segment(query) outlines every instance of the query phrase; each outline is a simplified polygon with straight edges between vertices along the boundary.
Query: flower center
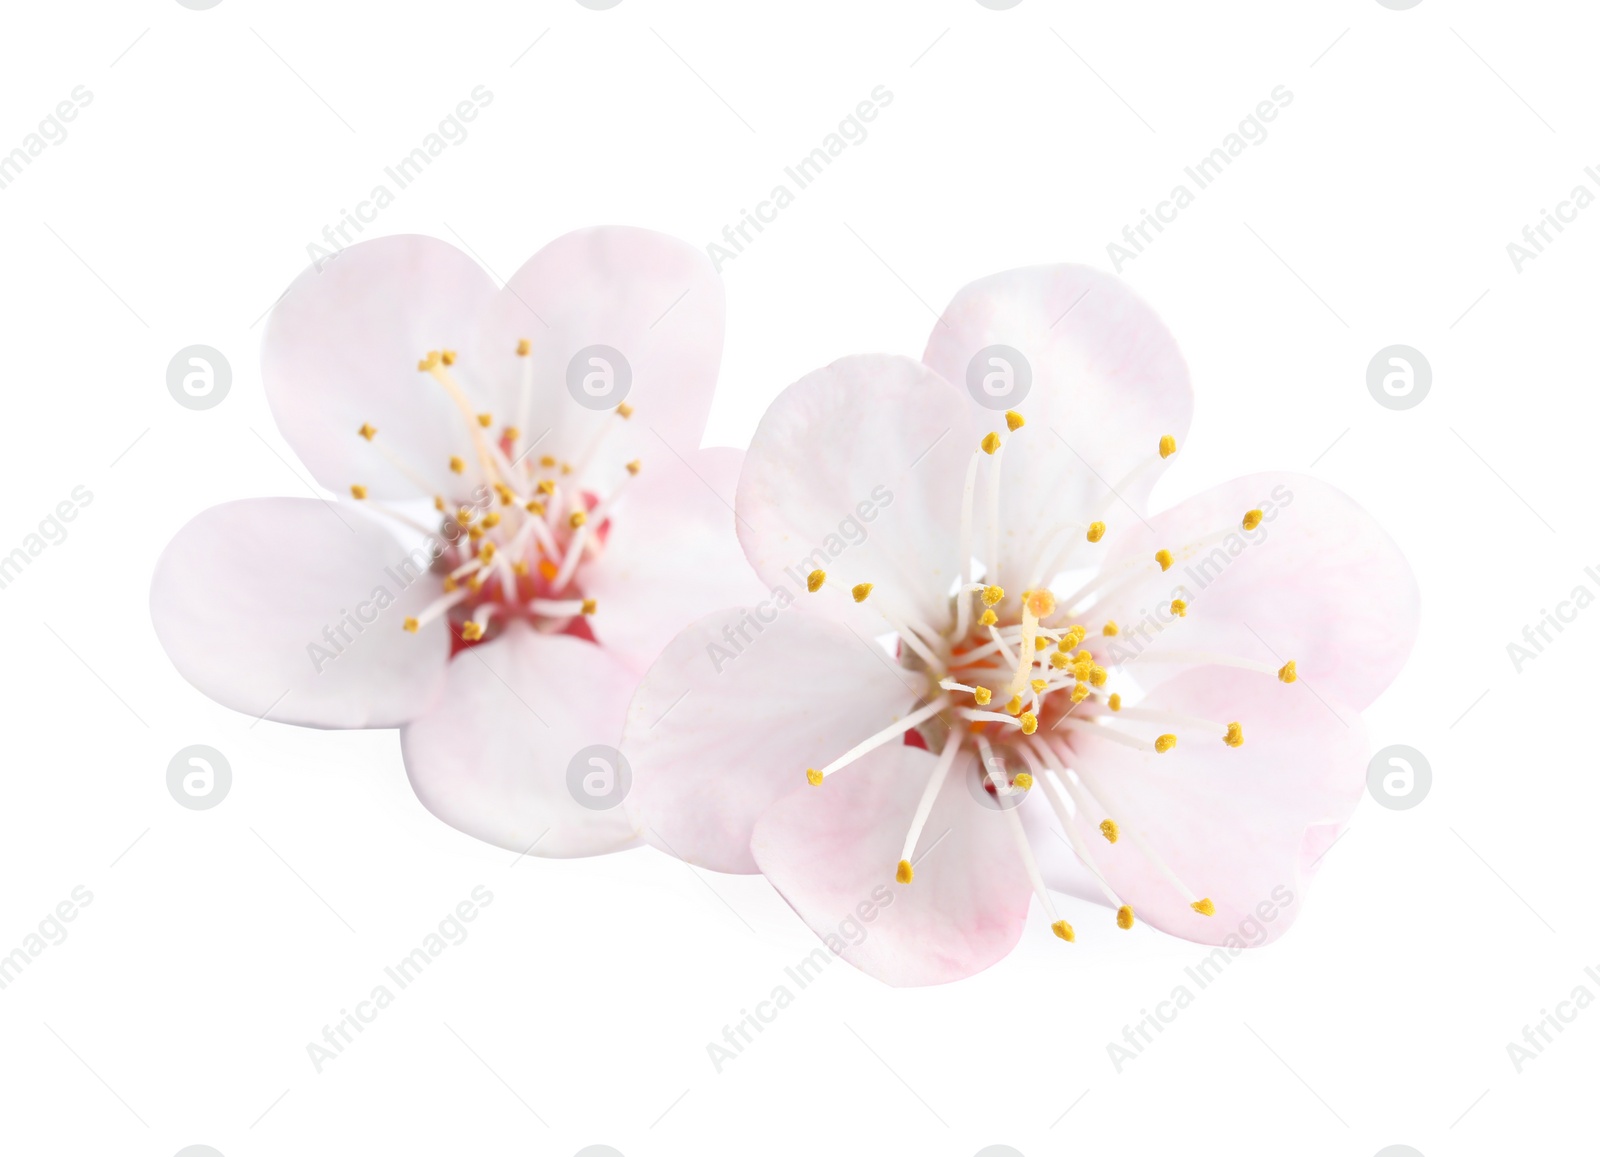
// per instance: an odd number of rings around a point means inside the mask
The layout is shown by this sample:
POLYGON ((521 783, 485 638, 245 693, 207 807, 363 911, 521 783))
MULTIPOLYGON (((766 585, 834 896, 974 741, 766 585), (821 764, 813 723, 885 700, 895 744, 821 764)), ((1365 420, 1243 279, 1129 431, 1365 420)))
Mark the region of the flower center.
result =
MULTIPOLYGON (((916 848, 937 796, 962 749, 976 754, 978 785, 1007 815, 1020 857, 1057 936, 1075 940, 1073 927, 1058 917, 1014 806, 1039 784, 1078 857, 1100 885, 1124 929, 1133 927, 1134 913, 1111 889, 1073 821, 1102 815, 1097 830, 1113 846, 1125 834, 1200 916, 1213 916, 1216 907, 1177 876, 1115 799, 1115 785, 1082 773, 1072 745, 1073 734, 1091 734, 1141 751, 1164 755, 1176 749, 1180 732, 1210 738, 1234 749, 1244 744, 1243 725, 1123 704, 1123 693, 1112 688, 1130 660, 1113 643, 1124 630, 1104 613, 1119 594, 1174 565, 1173 550, 1105 569, 1071 596, 1058 597, 1046 583, 1067 568, 1080 546, 1098 544, 1107 532, 1102 516, 1139 475, 1177 452, 1171 434, 1082 522, 1062 521, 1027 570, 1020 594, 1011 596, 1000 584, 1000 476, 1005 440, 995 431, 984 436, 966 471, 960 522, 961 577, 943 626, 925 624, 867 582, 849 589, 856 604, 871 601, 898 638, 900 663, 928 679, 924 705, 806 776, 813 786, 880 745, 900 740, 938 754, 913 818, 894 875, 901 885, 913 881, 916 848), (988 533, 981 582, 973 580, 973 530, 979 468, 987 461, 988 533)), ((1135 626, 1142 637, 1188 615, 1188 602, 1178 597, 1135 626)), ((1166 657, 1273 672, 1272 667, 1234 656, 1175 652, 1166 657)), ((1230 526, 1177 549, 1184 558, 1235 531, 1230 526)), ((807 578, 812 594, 834 586, 820 569, 807 578)), ((1021 413, 1006 411, 1007 429, 1013 435, 1026 424, 1021 413)), ((1251 509, 1241 519, 1244 530, 1259 526, 1263 512, 1251 509)), ((1274 672, 1284 684, 1296 681, 1292 660, 1274 672)))
MULTIPOLYGON (((351 496, 415 531, 428 535, 433 545, 431 571, 440 584, 440 596, 403 625, 411 633, 444 616, 451 626, 452 652, 497 636, 509 621, 523 620, 542 633, 567 633, 593 640, 586 618, 596 612, 595 600, 585 597, 576 579, 579 565, 602 554, 611 528, 611 513, 616 500, 640 469, 640 461, 628 462, 625 475, 602 497, 584 483, 599 446, 617 422, 608 420, 571 461, 540 447, 544 436, 525 437, 533 392, 531 346, 525 338, 515 348, 522 367, 518 423, 497 426, 494 414, 475 412, 453 372, 459 358, 453 350, 431 350, 417 363, 451 398, 472 444, 472 462, 453 455, 446 465, 466 483, 476 483, 470 503, 452 503, 441 495, 432 495, 438 523, 431 527, 401 511, 369 499, 365 485, 351 484, 351 496)), ((430 493, 424 475, 379 439, 376 427, 364 423, 357 432, 392 466, 415 482, 421 495, 430 493)), ((613 411, 619 421, 631 417, 633 408, 624 402, 613 411)))

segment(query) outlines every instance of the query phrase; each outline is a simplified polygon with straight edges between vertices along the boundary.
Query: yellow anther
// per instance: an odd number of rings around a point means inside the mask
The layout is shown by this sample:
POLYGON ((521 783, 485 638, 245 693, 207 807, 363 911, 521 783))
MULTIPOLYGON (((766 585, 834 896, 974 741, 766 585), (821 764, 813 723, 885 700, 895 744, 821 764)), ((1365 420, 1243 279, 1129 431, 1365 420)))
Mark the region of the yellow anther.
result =
POLYGON ((631 475, 638 475, 641 469, 642 465, 640 460, 636 459, 626 463, 627 472, 631 475))
POLYGON ((1027 772, 1020 772, 1013 779, 1012 784, 1014 788, 1025 791, 1030 790, 1034 782, 1032 775, 1027 772))
POLYGON ((1042 588, 1025 593, 1024 600, 1026 607, 1036 618, 1043 619, 1054 613, 1056 606, 1056 601, 1052 591, 1042 588))
POLYGON ((585 616, 591 616, 596 613, 597 603, 594 598, 587 598, 582 601, 580 609, 580 613, 585 616))
POLYGON ((505 438, 514 443, 520 438, 520 429, 514 426, 508 426, 503 428, 503 434, 505 438))
POLYGON ((493 419, 491 413, 481 413, 476 415, 478 423, 481 427, 487 429, 492 425, 493 419))
POLYGON ((1103 635, 1109 637, 1118 635, 1120 629, 1114 620, 1108 620, 1101 630, 1103 635))
POLYGON ((1186 617, 1187 607, 1187 603, 1181 599, 1173 599, 1170 605, 1171 612, 1179 617, 1186 617))
POLYGON ((992 701, 992 692, 990 688, 981 686, 975 688, 973 694, 975 703, 980 706, 986 706, 992 701))
POLYGON ((984 611, 979 620, 980 625, 988 627, 993 626, 999 621, 993 609, 989 609, 984 611))
POLYGON ((1034 641, 1035 645, 1034 648, 1036 652, 1046 650, 1050 644, 1049 639, 1043 636, 1036 636, 1034 641))
POLYGON ((1081 649, 1076 654, 1074 658, 1076 662, 1080 663, 1085 662, 1092 662, 1093 658, 1092 652, 1087 649, 1081 649))
POLYGON ((1295 682, 1297 678, 1296 664, 1294 660, 1290 660, 1279 669, 1277 676, 1280 681, 1286 684, 1291 684, 1295 682))
POLYGON ((1120 693, 1113 693, 1109 696, 1108 703, 1109 708, 1113 711, 1120 711, 1122 704, 1120 693))
POLYGON ((1116 916, 1116 920, 1119 927, 1124 930, 1132 929, 1134 922, 1134 913, 1130 906, 1124 905, 1119 908, 1116 916))
POLYGON ((855 602, 859 603, 865 601, 870 594, 873 588, 873 584, 868 582, 865 582, 854 585, 851 589, 851 593, 855 602))
POLYGON ((1003 588, 995 585, 990 585, 985 587, 981 593, 981 600, 986 607, 993 607, 1006 597, 1003 588))
POLYGON ((357 500, 363 500, 367 498, 367 488, 358 484, 351 484, 350 489, 352 497, 357 500))
POLYGON ((1065 653, 1069 653, 1082 642, 1087 633, 1086 628, 1081 625, 1072 625, 1058 644, 1058 649, 1065 653))
POLYGON ((1193 910, 1202 915, 1209 917, 1214 916, 1216 910, 1213 901, 1209 898, 1204 898, 1195 902, 1190 905, 1193 910))
POLYGON ((618 404, 615 412, 623 419, 630 418, 634 412, 633 406, 625 402, 618 404))
POLYGON ((1020 428, 1025 424, 1025 419, 1019 412, 1012 410, 1007 410, 1004 415, 1009 430, 1014 432, 1020 428))
POLYGON ((484 631, 483 626, 474 620, 469 620, 461 626, 461 637, 467 641, 476 641, 482 638, 484 631))
POLYGON ((531 349, 531 341, 525 339, 519 339, 516 348, 516 355, 524 357, 529 356, 531 349))
POLYGON ((468 583, 468 587, 471 592, 475 593, 479 592, 484 584, 484 575, 482 571, 479 571, 470 576, 468 583))
POLYGON ((1262 511, 1258 509, 1251 509, 1244 514, 1242 521, 1243 530, 1252 530, 1259 526, 1262 521, 1264 516, 1262 511))
POLYGON ((572 512, 568 520, 569 525, 572 529, 576 529, 586 524, 589 515, 584 511, 581 510, 572 512))
POLYGON ((1063 669, 1067 667, 1071 661, 1069 656, 1058 651, 1051 655, 1049 661, 1051 666, 1058 669, 1063 669))
POLYGON ((446 366, 450 366, 454 364, 456 360, 456 352, 452 350, 442 350, 440 358, 441 362, 446 366))
POLYGON ((896 882, 903 884, 908 884, 912 882, 914 875, 914 870, 912 864, 907 860, 902 859, 898 863, 895 875, 896 882))
POLYGON ((1086 536, 1089 542, 1094 543, 1100 542, 1105 533, 1106 527, 1104 521, 1093 521, 1088 528, 1086 536))
POLYGON ((434 506, 437 511, 442 513, 445 509, 445 503, 442 496, 435 496, 434 501, 434 506))
POLYGON ((489 511, 484 516, 482 520, 482 526, 487 529, 491 529, 499 523, 501 519, 499 512, 495 511, 489 511))
POLYGON ((1155 750, 1159 753, 1164 753, 1175 747, 1177 743, 1177 737, 1169 733, 1158 736, 1154 743, 1155 750))
POLYGON ((470 507, 463 506, 458 509, 455 517, 458 524, 463 527, 467 527, 472 523, 474 516, 474 512, 470 507))
POLYGON ((1047 679, 1035 679, 1030 682, 1031 689, 1037 694, 1042 694, 1048 685, 1047 679))
POLYGON ((418 632, 420 624, 418 619, 414 617, 405 617, 403 624, 404 630, 414 634, 418 632))
MULTIPOLYGON (((1031 735, 1037 730, 1038 722, 1036 716, 1031 712, 1023 712, 1019 718, 1021 729, 1024 735, 1031 735)), ((1018 781, 1023 777, 1019 774, 1018 781)), ((1031 785, 1031 776, 1028 781, 1031 785)))
POLYGON ((495 554, 495 543, 492 541, 484 541, 481 546, 478 555, 480 561, 486 564, 492 560, 495 554))
POLYGON ((1175 453, 1177 449, 1177 445, 1175 437, 1169 434, 1161 437, 1159 441, 1158 448, 1161 458, 1165 459, 1175 453))
POLYGON ((1088 681, 1095 687, 1103 687, 1106 683, 1108 679, 1108 673, 1105 668, 1098 665, 1092 666, 1088 681))
POLYGON ((572 466, 564 460, 560 465, 560 472, 563 476, 568 475, 572 472, 572 466))
POLYGON ((418 363, 418 370, 424 372, 429 372, 439 365, 440 361, 440 353, 436 349, 428 352, 418 363))
POLYGON ((530 573, 530 569, 526 560, 518 560, 512 566, 513 572, 518 576, 526 576, 530 573))
POLYGON ((483 537, 483 531, 481 527, 473 526, 468 529, 468 534, 469 540, 475 542, 483 537))
POLYGON ((456 474, 460 474, 464 472, 465 465, 462 459, 457 456, 451 456, 449 460, 449 469, 456 474))
POLYGON ((363 423, 357 432, 366 440, 371 441, 378 432, 376 428, 367 423, 363 423))
POLYGON ((806 582, 808 592, 815 593, 821 589, 826 580, 826 571, 817 568, 808 574, 806 582))
POLYGON ((544 515, 546 512, 545 504, 535 500, 531 500, 525 504, 525 508, 529 513, 540 516, 544 515))
POLYGON ((1154 556, 1162 571, 1168 570, 1173 564, 1173 557, 1170 551, 1165 549, 1160 549, 1154 556))
POLYGON ((1075 941, 1075 933, 1071 925, 1064 920, 1057 920, 1051 926, 1052 930, 1056 936, 1065 941, 1070 942, 1075 941))
POLYGON ((547 455, 543 455, 540 460, 541 467, 546 468, 552 468, 556 465, 557 461, 553 456, 547 455))
POLYGON ((998 434, 991 431, 985 435, 980 444, 981 449, 986 453, 992 455, 999 449, 1002 443, 998 434))
POLYGON ((1020 696, 1013 696, 1006 704, 1004 708, 1005 712, 1010 715, 1015 716, 1021 712, 1022 704, 1020 696))
POLYGON ((824 778, 822 774, 818 769, 812 768, 808 768, 806 772, 807 782, 813 786, 818 786, 822 784, 824 778))
POLYGON ((1090 695, 1091 690, 1088 684, 1083 682, 1079 682, 1075 684, 1071 693, 1071 701, 1075 704, 1079 704, 1090 695))
POLYGON ((1244 742, 1241 723, 1237 722, 1230 722, 1227 726, 1224 742, 1229 746, 1236 748, 1242 746, 1244 742))
POLYGON ((537 568, 540 574, 547 582, 551 582, 559 573, 559 569, 555 563, 548 559, 541 559, 537 565, 537 568))
POLYGON ((459 585, 456 579, 446 574, 442 583, 442 588, 445 593, 452 593, 457 590, 459 585))
POLYGON ((1104 838, 1110 843, 1114 844, 1118 841, 1119 835, 1119 831, 1118 826, 1114 820, 1108 818, 1102 821, 1099 826, 1099 829, 1104 838))
POLYGON ((556 483, 550 479, 542 479, 536 485, 537 492, 547 495, 553 494, 556 488, 556 483))

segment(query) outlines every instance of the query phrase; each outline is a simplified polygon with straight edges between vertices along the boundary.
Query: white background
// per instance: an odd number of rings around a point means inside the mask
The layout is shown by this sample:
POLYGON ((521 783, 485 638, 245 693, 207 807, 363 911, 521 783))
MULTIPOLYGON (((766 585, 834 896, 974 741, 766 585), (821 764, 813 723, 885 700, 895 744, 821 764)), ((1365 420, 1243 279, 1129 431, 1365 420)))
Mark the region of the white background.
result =
MULTIPOLYGON (((1590 1152, 1600 1010, 1587 1010, 1519 1075, 1505 1047, 1600 965, 1595 896, 1594 609, 1518 674, 1505 647, 1600 565, 1594 514, 1594 311, 1600 208, 1585 212, 1519 273, 1505 247, 1600 163, 1589 6, 1463 2, 1072 5, 1035 0, 994 12, 971 0, 773 5, 625 0, 608 12, 564 0, 350 3, 232 0, 198 13, 169 0, 9 5, 0 34, 0 151, 8 151, 78 84, 94 95, 69 132, 0 192, 3 554, 79 484, 94 501, 0 598, 6 676, 0 859, 0 952, 10 951, 79 884, 94 901, 0 998, 0 1151, 169 1155, 201 1142, 230 1157, 367 1153, 569 1154, 601 1142, 628 1154, 952 1154, 1005 1142, 1024 1153, 1370 1154, 1402 1142, 1427 1155, 1590 1152), (258 723, 210 703, 180 678, 155 642, 146 605, 152 563, 175 529, 205 507, 240 496, 305 493, 306 482, 268 417, 256 362, 264 311, 308 260, 306 247, 479 84, 494 103, 368 232, 425 232, 468 246, 500 276, 559 233, 597 222, 645 225, 706 245, 881 84, 894 98, 869 131, 725 270, 729 339, 707 444, 745 444, 766 402, 790 380, 847 352, 921 352, 934 313, 967 280, 1016 265, 1072 260, 1110 268, 1106 246, 1280 84, 1294 95, 1276 123, 1122 274, 1166 319, 1192 364, 1197 419, 1157 505, 1243 472, 1306 469, 1356 495, 1408 552, 1424 592, 1422 637, 1407 670, 1367 716, 1373 743, 1414 745, 1432 762, 1433 792, 1410 812, 1362 803, 1291 936, 1238 962, 1119 1074, 1105 1046, 1176 986, 1203 950, 1144 928, 1060 944, 1037 913, 1012 956, 979 977, 940 989, 893 991, 837 962, 718 1074, 705 1049, 816 942, 762 879, 704 875, 649 850, 576 862, 520 861, 436 822, 409 792, 395 732, 329 733, 258 723), (470 933, 319 1075, 305 1048, 477 884, 495 896, 470 933), (164 386, 168 359, 192 342, 218 347, 233 363, 233 392, 213 411, 180 409, 164 386), (163 782, 172 753, 199 742, 226 753, 235 784, 215 811, 180 809, 163 782), (1415 410, 1382 409, 1365 389, 1367 361, 1397 341, 1424 351, 1435 383, 1415 410)), ((1066 904, 1079 929, 1110 918, 1066 904)))

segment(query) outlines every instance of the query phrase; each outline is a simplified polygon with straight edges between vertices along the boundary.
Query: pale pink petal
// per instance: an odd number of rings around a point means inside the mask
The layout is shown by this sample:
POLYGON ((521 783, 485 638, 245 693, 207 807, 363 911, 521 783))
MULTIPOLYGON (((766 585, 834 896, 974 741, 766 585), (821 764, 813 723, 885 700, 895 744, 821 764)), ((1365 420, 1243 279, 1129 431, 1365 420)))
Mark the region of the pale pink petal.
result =
POLYGON ((1151 738, 1164 730, 1179 735, 1177 747, 1165 753, 1141 752, 1074 729, 1069 735, 1076 768, 1101 804, 1076 818, 1079 835, 1108 882, 1139 919, 1169 933, 1207 944, 1254 946, 1278 938, 1297 917, 1319 857, 1348 820, 1362 794, 1367 750, 1360 717, 1346 705, 1321 700, 1305 684, 1283 685, 1271 676, 1230 669, 1201 667, 1156 688, 1141 705, 1219 722, 1241 722, 1245 745, 1230 749, 1217 734, 1118 719, 1117 727, 1151 738), (1136 831, 1196 895, 1213 900, 1215 916, 1201 916, 1138 847, 1136 831), (1097 828, 1104 818, 1114 819, 1121 829, 1118 843, 1108 844, 1097 828))
POLYGON ((610 651, 642 672, 683 626, 723 606, 754 605, 770 596, 746 561, 735 534, 733 500, 743 454, 731 448, 709 448, 680 457, 666 453, 655 456, 619 501, 601 555, 578 571, 578 583, 584 594, 597 600, 597 611, 589 621, 595 637, 610 651))
POLYGON ((402 748, 408 776, 421 802, 440 819, 469 835, 517 852, 546 857, 574 857, 617 851, 634 843, 634 832, 621 801, 627 785, 615 757, 633 676, 599 646, 565 635, 541 635, 518 621, 493 640, 460 652, 451 661, 444 691, 431 709, 402 730, 402 748), (582 784, 593 773, 593 791, 585 792, 582 784), (609 806, 586 807, 579 798, 609 806), (575 760, 577 792, 572 787, 575 760))
POLYGON ((883 631, 885 625, 854 607, 847 590, 862 581, 876 584, 874 598, 937 627, 949 618, 951 589, 960 577, 959 525, 965 472, 977 445, 962 397, 947 383, 915 361, 896 356, 872 355, 845 358, 788 386, 770 406, 753 436, 738 491, 739 534, 747 556, 765 582, 806 600, 805 609, 845 618, 859 629, 883 631), (823 569, 839 588, 808 596, 805 578, 813 569, 823 569))
POLYGON ((907 714, 915 696, 913 681, 903 680, 882 650, 835 623, 800 613, 784 599, 750 607, 721 610, 688 627, 672 641, 642 680, 631 706, 623 745, 636 782, 628 801, 648 842, 688 862, 727 872, 756 872, 749 850, 750 829, 763 810, 797 786, 807 786, 805 775, 907 714))
POLYGON ((896 866, 915 810, 936 760, 928 751, 901 745, 882 748, 814 788, 804 785, 770 807, 757 822, 750 843, 757 865, 829 949, 864 971, 894 986, 941 984, 975 974, 1003 958, 1019 940, 1029 910, 1030 889, 1007 816, 976 801, 968 788, 977 766, 969 752, 958 757, 928 819, 910 885, 895 883, 896 866))
POLYGON ((400 566, 409 555, 386 529, 355 509, 307 499, 279 498, 236 501, 203 511, 176 533, 157 563, 151 585, 151 615, 157 636, 177 669, 201 692, 234 711, 287 723, 330 728, 396 727, 426 708, 442 684, 450 644, 445 625, 437 620, 411 635, 402 626, 438 593, 438 584, 400 566))
POLYGON ((1259 474, 1229 481, 1139 524, 1123 525, 1107 535, 1108 567, 1138 561, 1146 577, 1094 611, 1094 622, 1113 617, 1123 630, 1107 653, 1131 663, 1128 669, 1149 684, 1171 676, 1178 668, 1161 661, 1162 652, 1204 652, 1239 657, 1276 667, 1293 658, 1300 678, 1316 692, 1360 711, 1393 681, 1411 650, 1419 628, 1420 596, 1412 571, 1397 546, 1370 515, 1339 490, 1307 475, 1259 474), (1177 561, 1163 574, 1151 560, 1162 547, 1171 551, 1177 561), (1254 530, 1244 531, 1241 521, 1250 510, 1261 510, 1264 518, 1254 530), (1186 615, 1176 619, 1169 608, 1174 597, 1187 601, 1186 615), (1191 545, 1208 536, 1217 539, 1199 550, 1191 545))
POLYGON ((471 486, 447 467, 452 455, 474 463, 467 425, 439 383, 416 367, 428 350, 464 348, 495 290, 487 274, 469 257, 444 242, 429 237, 401 235, 352 244, 321 267, 304 270, 277 303, 268 322, 262 353, 263 382, 274 418, 288 443, 320 484, 342 495, 353 483, 365 486, 372 498, 407 498, 425 494, 458 495, 471 486), (378 429, 373 443, 356 433, 366 423, 378 429), (378 443, 412 472, 398 469, 381 451, 378 443))
POLYGON ((717 378, 723 340, 724 298, 722 283, 708 257, 695 247, 667 235, 630 227, 599 227, 569 233, 548 244, 518 269, 489 305, 475 343, 474 371, 490 384, 495 418, 523 429, 526 438, 538 441, 536 452, 570 461, 578 459, 594 435, 624 398, 637 414, 610 436, 596 460, 604 472, 642 453, 663 454, 667 444, 685 455, 699 447, 717 378), (569 374, 575 374, 579 393, 597 408, 580 404, 569 385, 569 374), (524 404, 522 374, 528 367, 533 388, 524 404), (514 356, 519 340, 531 343, 528 358, 514 356), (591 371, 596 374, 587 393, 580 384, 591 371), (608 346, 620 359, 592 350, 608 346))
MULTIPOLYGON (((969 383, 1003 410, 1008 398, 983 393, 983 377, 1012 368, 1019 383, 1023 369, 1015 357, 990 347, 1004 346, 1020 355, 1032 380, 1027 394, 1012 406, 1026 418, 1027 426, 1008 437, 1003 461, 1000 584, 1019 588, 1034 581, 1033 575, 1062 521, 1087 524, 1108 509, 1117 517, 1132 517, 1125 502, 1142 511, 1159 472, 1158 442, 1167 433, 1182 441, 1190 424, 1192 397, 1187 368, 1172 336, 1155 313, 1117 278, 1086 267, 1059 265, 1018 269, 986 277, 959 291, 933 329, 923 360, 972 399, 969 383)), ((970 400, 973 411, 1006 436, 1002 413, 970 400)))

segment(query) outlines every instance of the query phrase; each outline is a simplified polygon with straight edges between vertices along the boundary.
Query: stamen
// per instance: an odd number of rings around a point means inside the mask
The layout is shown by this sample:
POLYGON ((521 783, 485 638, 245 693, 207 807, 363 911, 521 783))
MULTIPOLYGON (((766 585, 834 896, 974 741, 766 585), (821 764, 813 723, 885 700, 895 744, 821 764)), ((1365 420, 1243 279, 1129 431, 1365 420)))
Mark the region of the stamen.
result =
MULTIPOLYGON (((886 728, 862 741, 822 768, 808 770, 808 780, 814 770, 819 777, 825 777, 857 760, 869 752, 901 735, 950 706, 949 696, 939 696, 922 708, 893 723, 886 728)), ((820 783, 820 779, 810 779, 813 784, 820 783)))
POLYGON ((367 491, 366 487, 358 484, 351 484, 350 489, 352 497, 357 500, 365 500, 367 496, 367 491))
POLYGON ((1009 431, 1014 432, 1020 428, 1025 424, 1025 419, 1020 413, 1014 410, 1007 410, 1004 415, 1009 431))
POLYGON ((1177 448, 1176 439, 1170 434, 1161 436, 1158 447, 1161 458, 1166 459, 1176 452, 1177 448))
POLYGON ((970 609, 973 507, 977 470, 981 460, 978 452, 974 452, 969 460, 963 488, 958 549, 961 562, 961 582, 957 597, 957 620, 954 637, 958 641, 964 639, 967 633, 970 609))
POLYGON ((823 586, 826 580, 826 572, 820 569, 815 569, 807 577, 806 585, 809 592, 814 593, 818 592, 823 586))
MULTIPOLYGON (((1022 863, 1041 905, 1051 922, 1051 928, 1062 939, 1070 942, 1076 938, 1070 924, 1058 917, 1053 900, 1032 851, 1017 808, 1013 807, 1002 807, 1002 811, 1010 828, 1022 863)), ((981 754, 981 765, 988 782, 993 786, 998 798, 1006 788, 997 777, 992 748, 980 733, 976 738, 981 754)))
POLYGON ((873 589, 873 584, 868 582, 864 582, 857 584, 851 588, 851 594, 855 602, 860 603, 866 600, 873 589))
POLYGON ((938 794, 960 750, 959 742, 953 734, 946 742, 938 757, 920 798, 904 843, 896 879, 902 883, 911 883, 911 862, 919 839, 931 812, 938 794), (901 879, 901 868, 905 878, 901 879))
POLYGON ((1242 521, 1242 527, 1246 530, 1252 530, 1259 526, 1262 521, 1264 516, 1262 511, 1258 509, 1251 509, 1244 514, 1242 521))
POLYGON ((1277 676, 1280 681, 1286 684, 1292 684, 1297 680, 1296 661, 1290 660, 1281 667, 1277 672, 1277 676))
POLYGON ((1164 753, 1173 749, 1177 744, 1177 738, 1175 734, 1166 733, 1157 737, 1154 744, 1155 750, 1159 753, 1164 753))

